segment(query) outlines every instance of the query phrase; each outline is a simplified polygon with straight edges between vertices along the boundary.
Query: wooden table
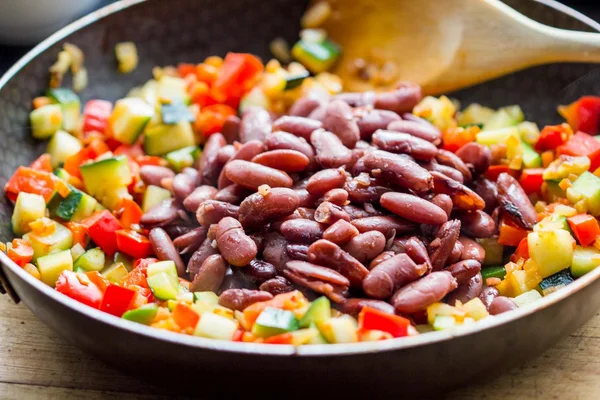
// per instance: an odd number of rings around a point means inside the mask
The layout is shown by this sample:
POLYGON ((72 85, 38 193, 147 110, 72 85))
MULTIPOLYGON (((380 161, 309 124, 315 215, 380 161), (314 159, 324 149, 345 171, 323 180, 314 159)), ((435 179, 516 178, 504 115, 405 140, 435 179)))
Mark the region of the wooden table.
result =
MULTIPOLYGON (((162 389, 148 386, 148 384, 124 375, 96 360, 59 338, 43 324, 22 304, 16 305, 6 296, 0 296, 0 399, 29 399, 33 398, 56 399, 146 399, 167 398, 170 394, 162 389)), ((583 327, 538 358, 521 367, 508 371, 503 375, 488 382, 476 384, 450 394, 447 399, 559 399, 563 400, 600 398, 600 312, 583 327)))

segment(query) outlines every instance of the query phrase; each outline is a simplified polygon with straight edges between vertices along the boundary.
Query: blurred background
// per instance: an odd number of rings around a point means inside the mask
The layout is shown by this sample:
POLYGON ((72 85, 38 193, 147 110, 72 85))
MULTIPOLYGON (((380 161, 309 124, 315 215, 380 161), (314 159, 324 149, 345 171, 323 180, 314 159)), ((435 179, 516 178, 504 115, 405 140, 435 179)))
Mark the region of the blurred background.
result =
MULTIPOLYGON (((0 0, 0 55, 0 75, 36 44, 57 30, 80 17, 90 12, 114 2, 118 0, 0 0)), ((600 2, 596 0, 559 0, 563 4, 567 5, 600 22, 600 2)), ((536 1, 534 0, 519 0, 523 1, 536 1)))

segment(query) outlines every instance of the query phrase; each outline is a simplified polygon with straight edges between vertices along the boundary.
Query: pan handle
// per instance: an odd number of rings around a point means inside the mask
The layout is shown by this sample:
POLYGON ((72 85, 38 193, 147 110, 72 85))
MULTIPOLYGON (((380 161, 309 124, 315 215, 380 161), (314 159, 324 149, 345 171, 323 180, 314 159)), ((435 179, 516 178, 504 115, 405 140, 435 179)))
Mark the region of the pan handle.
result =
POLYGON ((19 303, 20 302, 20 298, 12 287, 5 274, 1 265, 0 266, 0 294, 8 294, 15 303, 19 303))

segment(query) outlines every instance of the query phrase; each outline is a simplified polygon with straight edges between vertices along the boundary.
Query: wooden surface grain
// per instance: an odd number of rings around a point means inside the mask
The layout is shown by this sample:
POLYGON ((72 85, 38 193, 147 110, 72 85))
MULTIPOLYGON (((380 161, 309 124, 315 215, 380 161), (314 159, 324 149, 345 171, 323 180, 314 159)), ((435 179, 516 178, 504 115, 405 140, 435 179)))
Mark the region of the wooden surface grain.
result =
MULTIPOLYGON (((6 296, 0 296, 0 399, 125 399, 155 399, 170 398, 171 393, 125 375, 104 365, 61 339, 41 322, 22 304, 16 305, 6 296)), ((597 315, 581 328, 536 359, 523 366, 506 372, 502 375, 486 382, 479 382, 449 394, 446 399, 559 399, 600 399, 600 314, 597 315)))

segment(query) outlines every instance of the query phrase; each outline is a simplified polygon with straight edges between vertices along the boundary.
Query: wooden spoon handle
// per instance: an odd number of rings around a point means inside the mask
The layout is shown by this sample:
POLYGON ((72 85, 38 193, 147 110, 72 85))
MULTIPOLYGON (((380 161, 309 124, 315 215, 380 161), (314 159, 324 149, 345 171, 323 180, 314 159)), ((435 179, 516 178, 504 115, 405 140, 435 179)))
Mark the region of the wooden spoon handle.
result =
POLYGON ((544 32, 547 39, 540 50, 540 56, 544 62, 600 62, 600 33, 594 33, 574 31, 545 27, 544 32))

